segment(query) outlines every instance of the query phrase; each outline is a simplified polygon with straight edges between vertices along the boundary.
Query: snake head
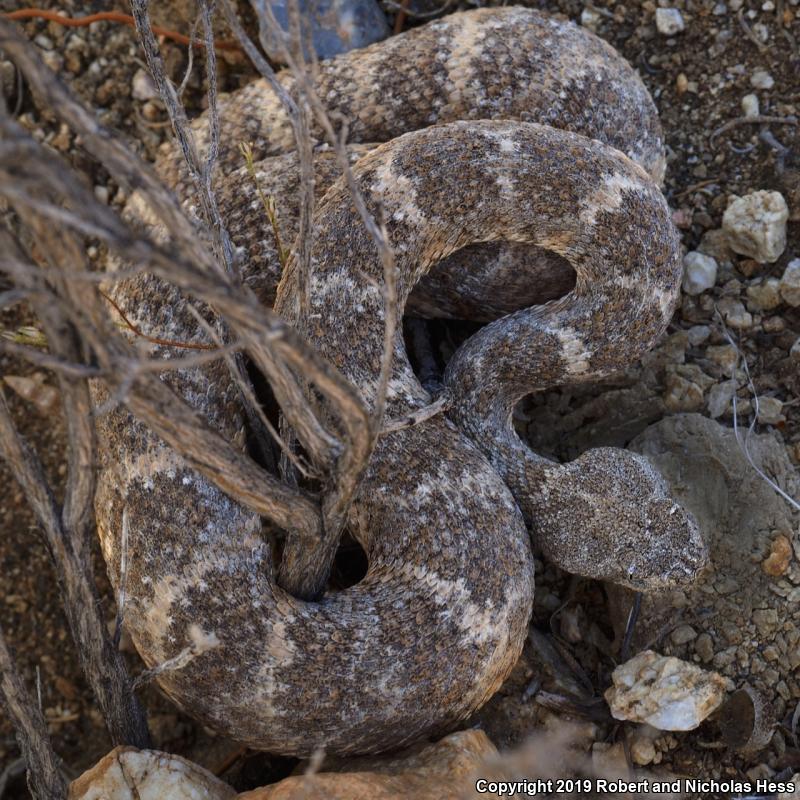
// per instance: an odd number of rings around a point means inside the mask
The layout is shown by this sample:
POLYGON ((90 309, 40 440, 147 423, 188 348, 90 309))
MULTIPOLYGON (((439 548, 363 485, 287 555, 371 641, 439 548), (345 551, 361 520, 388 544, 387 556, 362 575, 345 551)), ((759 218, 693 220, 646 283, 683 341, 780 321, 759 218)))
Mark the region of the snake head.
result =
POLYGON ((615 448, 598 448, 586 452, 569 464, 548 466, 545 472, 544 487, 547 498, 534 515, 534 535, 540 542, 545 555, 554 563, 570 573, 615 583, 641 592, 655 592, 692 583, 708 561, 708 553, 695 517, 672 498, 665 480, 645 458, 629 451, 615 448))

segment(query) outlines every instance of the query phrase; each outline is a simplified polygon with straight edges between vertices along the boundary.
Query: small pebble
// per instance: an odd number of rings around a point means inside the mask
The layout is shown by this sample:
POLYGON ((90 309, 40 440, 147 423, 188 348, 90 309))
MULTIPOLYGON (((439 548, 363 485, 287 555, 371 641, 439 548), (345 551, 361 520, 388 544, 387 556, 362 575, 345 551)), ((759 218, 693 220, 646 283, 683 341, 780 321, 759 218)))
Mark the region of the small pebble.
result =
POLYGON ((727 325, 738 330, 747 330, 753 326, 753 316, 745 308, 742 302, 732 297, 723 297, 718 302, 717 307, 727 325))
POLYGON ((722 416, 730 407, 735 389, 734 382, 727 380, 722 383, 713 385, 709 390, 706 405, 709 415, 712 419, 716 419, 722 416))
POLYGON ((634 735, 629 744, 631 757, 634 763, 641 766, 651 764, 655 758, 656 753, 656 749, 652 739, 648 736, 640 736, 634 735))
POLYGON ((592 31, 596 31, 603 17, 593 8, 586 7, 581 11, 580 21, 582 26, 592 31))
POLYGON ((780 290, 781 296, 786 303, 792 307, 796 307, 800 306, 800 258, 796 258, 789 262, 780 281, 780 290))
POLYGON ((750 83, 754 88, 766 90, 771 89, 774 85, 774 80, 770 74, 766 70, 758 68, 752 72, 750 79, 750 83))
POLYGON ((767 333, 779 333, 786 329, 786 325, 785 320, 779 316, 774 316, 770 317, 767 317, 762 320, 762 328, 767 333))
POLYGON ((707 341, 711 333, 711 327, 707 325, 696 325, 688 329, 687 334, 688 341, 691 346, 695 347, 707 341))
POLYGON ((750 118, 757 117, 760 113, 760 109, 758 97, 754 94, 747 94, 742 98, 741 105, 745 117, 750 118))
POLYGON ((793 556, 793 551, 791 542, 787 536, 783 535, 779 535, 772 542, 769 556, 762 563, 762 570, 768 575, 774 577, 779 577, 785 574, 789 567, 793 556))
POLYGON ((723 216, 722 227, 731 249, 740 254, 752 258, 760 263, 774 263, 783 252, 786 246, 786 226, 789 214, 787 205, 782 195, 775 191, 757 191, 741 197, 733 196, 723 216))
POLYGON ((673 8, 657 8, 655 13, 656 27, 659 33, 665 36, 672 36, 685 30, 685 24, 680 10, 673 8))
POLYGON ((800 363, 800 337, 795 342, 791 348, 789 352, 790 359, 795 362, 800 363))
POLYGON ((782 413, 783 403, 778 398, 772 397, 760 397, 758 404, 758 423, 765 424, 776 425, 786 420, 782 413))
POLYGON ((697 633, 693 627, 689 625, 681 625, 670 634, 670 638, 673 643, 678 646, 688 643, 697 637, 697 633))
POLYGON ((35 373, 30 376, 4 375, 3 380, 18 396, 33 404, 38 411, 43 414, 50 414, 57 405, 59 400, 59 391, 46 383, 46 375, 42 373, 35 373))
POLYGON ((718 267, 717 261, 712 257, 696 251, 690 251, 684 258, 684 266, 683 289, 687 294, 698 295, 714 286, 718 267))
POLYGON ((34 39, 34 43, 39 47, 47 51, 53 50, 54 46, 53 42, 50 38, 43 34, 38 34, 34 39))
POLYGON ((702 387, 695 383, 671 371, 666 377, 664 400, 665 407, 671 412, 676 413, 698 411, 702 409, 704 397, 702 387))
POLYGON ((714 655, 713 641, 711 636, 707 633, 701 633, 694 642, 694 648, 701 661, 705 663, 711 661, 714 655))
POLYGON ((758 284, 747 287, 748 306, 758 311, 767 311, 775 309, 781 304, 780 281, 774 278, 770 278, 758 284))
POLYGON ((709 359, 717 364, 724 370, 726 374, 730 374, 737 362, 739 357, 735 347, 731 345, 712 345, 706 349, 706 355, 709 359))
POLYGON ((132 82, 132 95, 135 100, 144 101, 150 100, 159 96, 156 88, 149 73, 140 68, 134 75, 132 82))

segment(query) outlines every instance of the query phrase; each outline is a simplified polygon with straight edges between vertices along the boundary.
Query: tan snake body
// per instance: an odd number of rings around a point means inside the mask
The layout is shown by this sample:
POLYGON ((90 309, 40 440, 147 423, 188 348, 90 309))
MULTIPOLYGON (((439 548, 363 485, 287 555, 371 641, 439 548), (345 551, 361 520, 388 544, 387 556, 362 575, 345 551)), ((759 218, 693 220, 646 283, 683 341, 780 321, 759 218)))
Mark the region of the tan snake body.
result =
MULTIPOLYGON (((572 380, 588 380, 623 365, 650 347, 669 321, 681 277, 678 244, 665 200, 645 170, 608 145, 534 122, 557 123, 615 144, 660 179, 664 161, 655 109, 637 76, 611 48, 579 29, 528 10, 514 8, 463 13, 322 65, 319 85, 326 102, 350 115, 354 139, 388 140, 359 159, 353 173, 373 212, 381 208, 397 261, 401 313, 416 286, 420 305, 447 315, 478 305, 481 269, 493 275, 494 242, 545 255, 532 257, 534 277, 571 264, 576 286, 560 299, 498 319, 468 341, 449 366, 445 381, 454 399, 453 413, 380 437, 348 522, 369 558, 364 580, 312 603, 292 598, 277 586, 259 518, 189 469, 173 451, 121 409, 102 421, 103 461, 96 504, 101 541, 113 582, 118 586, 122 529, 128 537, 126 625, 147 665, 172 658, 194 640, 219 644, 181 668, 163 673, 159 685, 178 705, 210 726, 255 748, 290 754, 375 752, 449 729, 485 702, 508 676, 525 640, 533 593, 533 564, 523 511, 551 559, 641 589, 689 579, 704 560, 694 520, 667 498, 663 482, 644 460, 619 450, 593 451, 564 468, 531 455, 508 427, 512 404, 526 392, 572 380), (421 281, 433 268, 444 278, 419 291, 421 281), (395 72, 407 61, 416 72, 398 83, 395 72), (450 286, 450 295, 438 309, 435 287, 450 286), (469 245, 478 245, 478 260, 462 256, 469 245)), ((382 269, 342 181, 335 181, 317 204, 308 313, 302 312, 289 275, 278 288, 276 308, 359 389, 369 405, 374 401, 382 349, 382 269)), ((114 298, 146 333, 182 340, 206 340, 179 293, 149 276, 119 281, 114 298)), ((274 99, 259 82, 226 100, 222 173, 234 166, 233 150, 243 130, 266 155, 291 146, 274 99)), ((248 183, 235 170, 221 191, 234 241, 244 247, 246 274, 268 298, 277 269, 248 183)), ((239 437, 244 418, 224 364, 164 376, 227 437, 239 437)), ((395 416, 423 406, 431 399, 414 375, 398 334, 386 413, 395 416)), ((520 296, 507 291, 485 317, 520 308, 520 296)), ((264 176, 281 174, 274 162, 263 162, 264 176)), ((525 293, 525 303, 543 294, 534 286, 525 293)))

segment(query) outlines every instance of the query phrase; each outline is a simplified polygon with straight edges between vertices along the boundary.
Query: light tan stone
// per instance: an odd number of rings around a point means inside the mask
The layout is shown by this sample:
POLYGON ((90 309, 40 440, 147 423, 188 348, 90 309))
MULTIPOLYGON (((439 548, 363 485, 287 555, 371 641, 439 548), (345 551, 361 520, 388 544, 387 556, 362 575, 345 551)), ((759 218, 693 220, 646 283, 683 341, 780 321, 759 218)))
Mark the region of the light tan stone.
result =
POLYGON ((676 731, 691 730, 699 726, 701 722, 719 706, 724 698, 726 685, 722 677, 674 657, 662 656, 648 649, 616 668, 612 674, 613 686, 606 691, 605 696, 613 716, 617 719, 646 723, 661 730, 676 731))
POLYGON ((183 758, 154 750, 139 750, 128 747, 117 747, 72 783, 68 795, 68 800, 170 800, 231 800, 237 796, 235 790, 201 767, 183 758))
POLYGON ((469 730, 452 734, 437 742, 398 756, 364 758, 347 761, 348 772, 324 772, 311 776, 292 776, 276 784, 239 795, 239 800, 306 800, 310 798, 324 798, 328 800, 404 800, 409 797, 419 800, 458 800, 473 786, 470 777, 487 757, 495 755, 497 751, 484 732, 479 730, 469 730))

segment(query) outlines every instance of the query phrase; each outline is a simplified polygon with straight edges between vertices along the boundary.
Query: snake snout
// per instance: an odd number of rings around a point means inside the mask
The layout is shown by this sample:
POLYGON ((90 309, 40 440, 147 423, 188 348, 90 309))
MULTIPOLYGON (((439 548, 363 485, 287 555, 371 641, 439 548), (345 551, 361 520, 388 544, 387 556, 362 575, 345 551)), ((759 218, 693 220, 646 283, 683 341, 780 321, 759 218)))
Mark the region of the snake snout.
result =
POLYGON ((569 572, 622 585, 638 591, 654 592, 692 583, 708 561, 708 553, 695 517, 671 497, 667 483, 646 459, 629 451, 613 448, 599 448, 587 452, 574 461, 548 470, 546 481, 550 500, 547 511, 534 520, 535 530, 545 554, 557 565, 569 572))
POLYGON ((654 496, 647 505, 644 513, 651 536, 650 545, 643 554, 645 556, 628 581, 619 581, 632 588, 646 592, 653 592, 692 584, 707 565, 709 560, 708 550, 695 517, 669 496, 662 497, 654 496))

